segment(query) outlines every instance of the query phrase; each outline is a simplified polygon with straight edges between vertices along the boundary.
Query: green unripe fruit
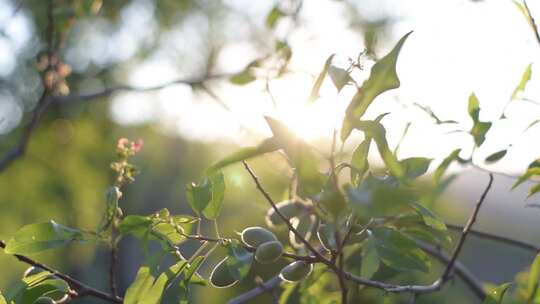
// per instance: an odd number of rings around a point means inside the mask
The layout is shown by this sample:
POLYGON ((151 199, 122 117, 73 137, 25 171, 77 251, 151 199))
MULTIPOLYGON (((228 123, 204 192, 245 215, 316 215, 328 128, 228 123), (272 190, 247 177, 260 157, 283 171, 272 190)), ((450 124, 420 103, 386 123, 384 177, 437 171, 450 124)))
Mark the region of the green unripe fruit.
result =
POLYGON ((220 288, 226 288, 232 286, 238 282, 231 274, 226 264, 227 257, 215 266, 210 276, 210 282, 213 287, 220 288))
MULTIPOLYGON (((290 219, 299 215, 305 210, 302 203, 295 201, 291 201, 287 200, 289 201, 284 201, 276 204, 276 206, 279 211, 283 215, 288 219, 290 219)), ((272 227, 284 224, 285 223, 281 218, 275 211, 274 208, 270 208, 267 212, 265 219, 268 226, 272 227)))
POLYGON ((55 304, 55 302, 52 298, 48 297, 41 297, 32 303, 37 304, 55 304))
POLYGON ((247 245, 256 248, 262 244, 267 242, 274 241, 278 241, 277 237, 270 231, 264 228, 260 227, 248 227, 242 231, 241 236, 242 242, 247 245))
POLYGON ((271 241, 262 244, 258 246, 255 252, 255 260, 262 264, 266 264, 274 262, 280 258, 283 253, 283 247, 280 241, 271 241))
POLYGON ((313 268, 312 264, 309 264, 303 261, 296 261, 284 267, 281 271, 280 276, 283 280, 290 282, 297 282, 303 279, 308 276, 311 272, 313 268))

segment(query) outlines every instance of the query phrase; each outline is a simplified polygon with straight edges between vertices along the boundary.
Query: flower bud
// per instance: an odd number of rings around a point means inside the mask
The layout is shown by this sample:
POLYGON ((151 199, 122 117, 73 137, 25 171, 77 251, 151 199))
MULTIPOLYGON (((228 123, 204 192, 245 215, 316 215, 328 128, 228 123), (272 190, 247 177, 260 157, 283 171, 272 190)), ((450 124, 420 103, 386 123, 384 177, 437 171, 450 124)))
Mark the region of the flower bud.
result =
POLYGON ((232 286, 238 282, 231 274, 226 264, 227 257, 215 266, 210 276, 210 282, 213 287, 220 288, 227 288, 232 286))
POLYGON ((296 282, 301 280, 308 276, 311 272, 313 268, 312 264, 309 264, 303 261, 296 261, 284 267, 281 271, 280 276, 283 280, 290 282, 296 282))
MULTIPOLYGON (((297 216, 303 212, 304 208, 300 202, 286 200, 275 205, 282 215, 283 215, 288 219, 290 219, 297 216)), ((267 212, 265 219, 268 226, 272 227, 284 224, 284 222, 279 215, 275 212, 274 208, 270 208, 267 212)))
POLYGON ((255 248, 259 246, 264 243, 272 241, 278 241, 277 237, 270 231, 264 228, 260 227, 248 227, 242 231, 241 236, 242 242, 247 245, 255 248))

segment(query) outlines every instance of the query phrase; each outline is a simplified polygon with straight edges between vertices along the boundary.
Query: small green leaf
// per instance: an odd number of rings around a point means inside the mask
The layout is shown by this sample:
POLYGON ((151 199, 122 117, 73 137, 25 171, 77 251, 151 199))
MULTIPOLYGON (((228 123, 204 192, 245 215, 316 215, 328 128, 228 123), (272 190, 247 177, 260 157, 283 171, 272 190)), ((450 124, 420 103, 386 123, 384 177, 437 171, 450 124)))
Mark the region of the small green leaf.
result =
POLYGON ((8 304, 6 300, 0 291, 0 304, 8 304))
POLYGON ((276 5, 269 13, 266 18, 265 23, 268 28, 274 28, 278 20, 283 17, 287 15, 276 5))
POLYGON ((486 163, 493 163, 498 161, 504 157, 507 153, 507 149, 505 149, 494 153, 488 156, 485 160, 486 163))
POLYGON ((368 157, 371 140, 371 138, 365 138, 357 147, 354 151, 351 160, 351 165, 357 170, 351 170, 351 183, 356 186, 360 183, 360 180, 369 168, 368 157))
POLYGON ((249 252, 237 241, 234 240, 229 243, 226 246, 228 257, 225 262, 230 274, 237 280, 239 281, 246 277, 250 270, 253 259, 253 254, 249 252))
POLYGON ((426 173, 432 160, 432 159, 421 157, 411 157, 413 158, 408 158, 400 161, 401 165, 405 172, 405 174, 408 178, 413 179, 418 177, 426 173))
POLYGON ((414 202, 413 201, 410 205, 414 208, 417 213, 421 216, 424 223, 428 226, 432 228, 438 230, 444 231, 448 230, 443 220, 438 216, 426 207, 418 203, 414 202))
POLYGON ((182 274, 188 264, 186 261, 180 261, 159 275, 153 272, 149 266, 143 266, 139 269, 135 279, 127 290, 124 300, 124 304, 160 304, 164 292, 167 286, 182 274))
POLYGON ((376 247, 376 242, 374 238, 370 237, 367 241, 362 250, 362 255, 360 275, 365 278, 369 279, 376 273, 379 268, 380 264, 380 259, 377 252, 376 247))
POLYGON ((513 2, 524 17, 529 25, 533 31, 533 32, 536 31, 536 26, 533 21, 532 17, 530 16, 529 12, 525 6, 525 5, 515 0, 513 0, 513 2))
POLYGON ((508 289, 512 284, 513 283, 506 283, 501 285, 490 291, 485 300, 484 300, 482 304, 502 304, 503 302, 503 298, 505 294, 508 289))
POLYGON ((360 119, 377 96, 389 90, 397 88, 400 86, 400 81, 397 75, 396 68, 397 60, 401 49, 407 38, 413 32, 409 32, 400 39, 391 52, 386 55, 373 66, 369 77, 362 85, 352 99, 346 111, 346 114, 341 131, 341 138, 343 142, 348 138, 353 128, 350 122, 356 119, 360 119))
POLYGON ((202 211, 206 208, 212 196, 211 189, 211 185, 208 179, 203 179, 203 181, 197 184, 196 183, 192 183, 186 186, 186 197, 189 204, 193 210, 197 215, 200 215, 202 211))
POLYGON ((338 92, 340 92, 345 85, 346 85, 353 80, 352 79, 349 74, 349 72, 344 69, 338 67, 332 66, 331 65, 328 69, 328 73, 332 81, 338 92))
POLYGON ((64 246, 73 241, 85 241, 85 236, 81 231, 58 224, 53 221, 44 223, 32 224, 25 226, 15 233, 15 235, 6 244, 5 252, 9 254, 20 254, 25 255, 38 253, 47 250, 64 246))
POLYGON ((540 175, 540 160, 536 160, 529 164, 528 168, 524 174, 519 177, 513 185, 512 188, 513 189, 529 179, 534 176, 540 175))
POLYGON ((480 110, 479 103, 478 99, 474 93, 469 96, 468 109, 469 115, 473 121, 473 126, 470 132, 474 139, 475 145, 478 147, 482 145, 485 140, 485 136, 493 124, 490 122, 483 122, 479 120, 479 116, 480 110))
MULTIPOLYGON (((351 161, 351 165, 356 169, 351 171, 351 183, 355 186, 359 186, 360 180, 369 169, 368 156, 371 143, 372 137, 365 133, 365 137, 362 143, 354 150, 351 161)), ((388 113, 385 113, 378 116, 375 120, 378 124, 388 113)))
POLYGON ((143 235, 150 227, 153 223, 152 219, 147 216, 133 215, 129 215, 122 219, 119 225, 119 231, 123 234, 127 234, 131 233, 135 235, 143 235))
POLYGON ((414 241, 400 232, 394 229, 384 227, 372 229, 372 236, 374 237, 376 249, 379 257, 386 265, 397 270, 404 271, 418 271, 427 272, 429 271, 430 263, 429 259, 425 253, 420 249, 419 249, 414 241))
POLYGON ((540 282, 540 254, 535 257, 535 258, 530 268, 529 273, 527 285, 527 299, 530 301, 535 298, 538 293, 538 289, 540 282))
POLYGON ((223 177, 222 171, 218 173, 213 175, 209 177, 211 188, 211 198, 205 209, 203 211, 204 216, 208 219, 214 220, 218 217, 221 210, 224 197, 225 187, 224 175, 223 177))
POLYGON ((516 88, 514 90, 511 97, 512 100, 517 99, 521 93, 523 93, 525 89, 528 82, 530 81, 532 73, 532 63, 525 68, 525 69, 522 75, 520 82, 516 88))
POLYGON ((60 299, 69 292, 70 289, 68 284, 64 281, 60 279, 47 279, 39 283, 27 288, 24 292, 22 296, 22 301, 19 303, 34 303, 38 298, 43 297, 49 297, 53 298, 60 299))
POLYGON ((229 79, 230 82, 236 85, 245 85, 252 82, 256 80, 256 77, 253 71, 253 67, 254 69, 260 65, 259 60, 255 60, 253 61, 247 65, 245 69, 231 76, 229 79))
POLYGON ((241 149, 227 156, 213 165, 207 170, 207 174, 212 174, 229 165, 255 157, 266 153, 275 151, 281 148, 276 144, 276 140, 273 138, 268 138, 259 144, 258 146, 252 147, 241 148, 241 149))
POLYGON ((319 96, 320 89, 328 72, 330 65, 335 54, 331 54, 327 59, 321 71, 317 77, 313 85, 308 102, 312 102, 316 100, 319 96))
POLYGON ((456 149, 450 153, 441 163, 437 168, 434 173, 433 175, 435 183, 439 183, 439 182, 449 166, 454 160, 458 159, 461 149, 456 149))
POLYGON ((351 126, 362 131, 375 140, 377 146, 382 159, 390 172, 393 176, 399 179, 403 178, 405 176, 405 172, 403 167, 389 148, 386 138, 386 131, 383 125, 375 121, 351 121, 351 126))

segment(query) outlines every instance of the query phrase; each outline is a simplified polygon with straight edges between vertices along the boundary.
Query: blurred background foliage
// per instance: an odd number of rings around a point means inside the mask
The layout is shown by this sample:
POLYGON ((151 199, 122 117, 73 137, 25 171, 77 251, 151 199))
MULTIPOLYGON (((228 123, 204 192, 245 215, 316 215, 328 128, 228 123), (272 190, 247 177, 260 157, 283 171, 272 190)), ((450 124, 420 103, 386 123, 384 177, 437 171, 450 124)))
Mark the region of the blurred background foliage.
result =
MULTIPOLYGON (((62 59, 72 71, 65 80, 68 102, 52 104, 31 140, 27 155, 0 175, 0 239, 8 239, 12 233, 25 224, 53 219, 69 226, 94 229, 104 208, 104 191, 113 180, 109 164, 113 160, 116 140, 121 137, 145 139, 143 151, 133 160, 143 171, 134 184, 127 187, 121 206, 126 214, 148 214, 166 207, 174 213, 190 213, 184 194, 185 185, 200 178, 209 165, 244 142, 244 130, 235 128, 239 139, 231 140, 220 133, 202 138, 208 131, 192 129, 177 130, 190 122, 220 127, 211 121, 220 117, 206 117, 195 111, 183 126, 164 116, 156 117, 154 106, 133 101, 138 110, 131 114, 129 101, 115 100, 122 92, 84 102, 69 97, 97 92, 123 83, 141 84, 141 80, 133 79, 134 67, 143 66, 144 85, 159 84, 164 75, 198 80, 209 76, 239 72, 251 61, 273 52, 277 41, 286 42, 299 17, 294 15, 298 1, 285 1, 279 6, 291 14, 274 30, 268 27, 268 16, 277 1, 231 1, 147 0, 115 1, 85 0, 69 1, 54 0, 55 6, 56 38, 62 59), (234 52, 233 59, 223 53, 234 52)), ((36 57, 45 50, 46 0, 0 0, 0 152, 5 152, 16 143, 42 90, 36 57)), ((227 187, 224 209, 219 220, 225 236, 251 225, 262 225, 267 206, 241 167, 235 166, 225 171, 227 187)), ((329 1, 343 8, 346 26, 356 35, 357 52, 364 50, 373 58, 379 58, 381 46, 386 47, 395 20, 389 13, 392 4, 381 5, 379 10, 368 9, 378 5, 374 1, 329 1)), ((463 259, 484 280, 496 283, 512 279, 514 274, 530 263, 532 254, 501 247, 490 242, 472 239, 463 259), (490 252, 504 257, 505 265, 495 264, 497 257, 484 257, 490 252)), ((106 249, 87 244, 74 246, 40 255, 39 259, 99 288, 107 289, 108 254, 106 249)), ((253 166, 275 198, 286 198, 291 171, 282 156, 274 154, 253 160, 253 166)), ((469 207, 476 192, 473 186, 480 174, 467 173, 451 190, 458 194, 437 202, 436 209, 447 219, 461 222, 469 207), (471 202, 464 204, 455 200, 471 202)), ((121 244, 120 286, 123 291, 129 285, 143 259, 135 239, 126 238, 121 244)), ((182 85, 174 103, 184 98, 221 107, 212 95, 230 84, 220 83, 182 85)), ((469 291, 457 280, 441 293, 423 296, 418 303, 466 303, 469 291)), ((202 288, 195 295, 197 303, 219 303, 254 286, 253 280, 248 279, 238 287, 222 290, 202 288)), ((0 289, 5 289, 20 276, 25 267, 9 256, 0 255, 0 289)), ((367 290, 363 293, 366 303, 408 303, 408 297, 395 295, 380 297, 381 291, 367 290)), ((485 226, 506 234, 538 240, 529 230, 518 226, 489 224, 486 216, 485 226)), ((317 303, 328 303, 316 297, 330 278, 322 277, 307 293, 317 303)), ((507 191, 510 180, 504 180, 498 184, 499 193, 507 191)), ((260 269, 268 278, 275 274, 275 269, 260 269)), ((140 93, 147 99, 157 98, 156 93, 140 93)), ((430 282, 438 272, 429 277, 419 277, 419 281, 430 282)), ((270 297, 264 294, 259 303, 270 303, 270 297)), ((318 22, 336 22, 321 15, 318 22)), ((312 144, 316 146, 329 143, 327 138, 312 144)), ((195 248, 188 242, 184 247, 187 253, 195 248)), ((138 93, 125 93, 127 100, 138 93)), ((231 94, 243 94, 233 88, 231 94)), ((523 225, 533 223, 530 217, 523 225)), ((505 212, 496 207, 494 213, 505 212)), ((395 281, 411 279, 400 277, 395 281)))

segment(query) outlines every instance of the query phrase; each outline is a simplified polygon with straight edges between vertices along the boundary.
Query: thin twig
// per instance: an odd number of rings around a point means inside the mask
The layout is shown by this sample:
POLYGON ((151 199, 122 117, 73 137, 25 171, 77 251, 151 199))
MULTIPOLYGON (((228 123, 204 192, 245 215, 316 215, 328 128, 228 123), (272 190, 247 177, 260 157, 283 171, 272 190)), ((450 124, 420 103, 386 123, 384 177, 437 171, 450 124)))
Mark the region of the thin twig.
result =
MULTIPOLYGON (((123 299, 101 291, 87 285, 73 278, 66 274, 60 272, 48 266, 34 260, 28 257, 21 255, 15 254, 13 256, 22 262, 35 267, 48 271, 57 277, 67 282, 76 292, 78 296, 92 296, 107 301, 115 303, 122 303, 123 299)), ((0 240, 0 248, 5 249, 6 243, 0 240)))
POLYGON ((59 103, 69 103, 89 101, 107 97, 119 92, 148 92, 160 90, 177 84, 183 84, 191 86, 199 86, 205 82, 211 80, 222 79, 231 76, 227 74, 217 74, 215 75, 210 75, 200 78, 191 79, 181 78, 169 81, 158 85, 147 87, 139 87, 127 85, 120 85, 111 87, 99 92, 78 95, 76 94, 71 94, 67 96, 59 96, 55 97, 55 101, 59 103))
POLYGON ((452 256, 450 261, 447 266, 441 278, 443 282, 448 279, 453 269, 454 264, 457 258, 461 251, 467 237, 472 227, 475 222, 480 209, 492 185, 493 181, 493 174, 489 173, 489 180, 488 184, 477 203, 469 219, 464 228, 460 238, 452 256))
MULTIPOLYGON (((463 280, 464 282, 479 299, 483 300, 486 296, 482 283, 479 279, 477 279, 473 273, 461 263, 458 261, 454 261, 454 270, 457 276, 463 280)), ((450 261, 450 256, 444 253, 438 248, 432 245, 417 240, 416 242, 419 247, 424 251, 438 260, 444 264, 448 264, 450 261)))
MULTIPOLYGON (((491 240, 509 245, 520 248, 525 250, 538 252, 540 251, 540 247, 533 244, 522 241, 509 238, 472 229, 468 232, 472 235, 485 239, 491 240)), ((446 225, 449 229, 462 231, 465 227, 457 225, 447 223, 446 225)))

